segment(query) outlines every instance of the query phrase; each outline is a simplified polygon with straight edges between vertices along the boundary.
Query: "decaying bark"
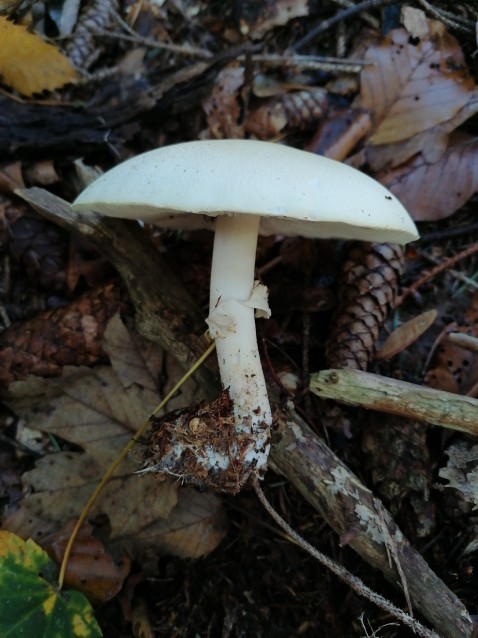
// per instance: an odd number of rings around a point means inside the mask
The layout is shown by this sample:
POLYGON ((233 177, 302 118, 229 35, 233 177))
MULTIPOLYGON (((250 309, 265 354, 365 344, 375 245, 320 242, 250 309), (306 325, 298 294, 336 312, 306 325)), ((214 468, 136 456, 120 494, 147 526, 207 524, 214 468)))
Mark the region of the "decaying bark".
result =
MULTIPOLYGON (((445 638, 472 638, 474 631, 473 623, 464 606, 429 567, 417 551, 409 544, 381 503, 300 418, 292 409, 282 410, 272 396, 277 427, 271 451, 271 464, 275 470, 287 477, 308 502, 312 504, 339 535, 371 565, 381 571, 395 586, 405 579, 412 603, 445 638)), ((204 346, 194 334, 202 330, 202 318, 193 301, 135 225, 128 222, 81 215, 72 212, 67 203, 40 189, 19 190, 20 195, 45 215, 73 232, 87 237, 108 256, 120 272, 128 288, 137 311, 137 327, 142 334, 163 344, 185 368, 204 346)), ((197 379, 208 398, 218 394, 214 376, 204 367, 197 379)))
POLYGON ((91 105, 88 111, 69 106, 50 106, 16 102, 9 98, 0 96, 0 155, 5 159, 12 157, 51 157, 71 155, 75 157, 84 153, 120 146, 138 131, 139 124, 128 124, 135 116, 150 109, 154 103, 145 93, 143 81, 126 78, 121 91, 111 83, 104 85, 98 109, 91 105))
POLYGON ((399 561, 412 603, 433 625, 440 635, 450 637, 473 636, 473 627, 471 619, 460 601, 432 571, 422 557, 408 542, 382 504, 339 459, 293 410, 276 410, 275 415, 278 429, 272 445, 271 462, 273 469, 286 476, 302 495, 323 517, 342 539, 373 567, 380 569, 386 578, 396 586, 402 581, 396 566, 399 561), (392 544, 394 549, 391 562, 387 550, 392 544))

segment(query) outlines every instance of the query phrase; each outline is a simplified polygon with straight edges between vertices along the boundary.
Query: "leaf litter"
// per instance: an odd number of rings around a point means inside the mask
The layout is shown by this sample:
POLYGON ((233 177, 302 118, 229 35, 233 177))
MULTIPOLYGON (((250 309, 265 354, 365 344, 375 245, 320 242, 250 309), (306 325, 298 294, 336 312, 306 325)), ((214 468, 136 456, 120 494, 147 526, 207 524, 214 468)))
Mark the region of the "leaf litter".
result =
POLYGON ((364 59, 369 63, 362 71, 360 77, 360 94, 354 107, 365 109, 370 113, 372 125, 363 149, 364 159, 379 180, 397 196, 416 221, 435 220, 448 217, 462 206, 478 189, 475 158, 476 152, 476 138, 457 133, 456 129, 478 111, 478 89, 467 67, 463 52, 457 39, 449 33, 441 21, 427 19, 422 11, 407 6, 404 10, 404 27, 392 30, 386 37, 372 43, 365 52, 364 59))
MULTIPOLYGON (((448 217, 476 191, 475 165, 476 139, 456 136, 455 129, 476 112, 476 89, 467 70, 458 41, 438 22, 426 20, 424 13, 406 7, 404 11, 404 29, 397 29, 379 41, 375 31, 375 44, 363 46, 375 66, 367 65, 361 72, 362 98, 355 103, 357 118, 365 118, 366 122, 359 135, 351 136, 352 125, 343 132, 347 142, 337 152, 332 145, 324 153, 358 166, 366 164, 377 177, 390 187, 409 208, 416 220, 434 220, 448 217), (376 109, 375 98, 383 88, 383 98, 376 109), (357 155, 347 159, 349 152, 360 144, 357 155), (367 102, 367 90, 374 99, 367 102), (370 81, 372 71, 378 71, 370 81)), ((21 506, 40 495, 46 500, 29 509, 42 539, 52 528, 59 529, 68 516, 59 517, 52 523, 48 512, 60 506, 67 511, 67 503, 61 504, 61 497, 73 497, 75 492, 85 488, 85 497, 102 472, 100 467, 108 462, 108 446, 128 439, 136 426, 141 409, 126 408, 125 395, 134 403, 146 403, 154 391, 159 368, 148 369, 148 356, 133 348, 115 364, 115 348, 124 348, 120 338, 109 352, 114 366, 108 374, 98 367, 90 378, 91 371, 80 369, 66 369, 63 378, 50 382, 54 389, 48 390, 46 384, 24 384, 29 396, 16 399, 23 407, 24 418, 33 429, 39 421, 52 425, 63 448, 59 454, 47 454, 25 478, 26 495, 21 506), (75 429, 70 412, 78 413, 78 433, 75 429), (49 482, 50 467, 59 474, 49 482), (42 402, 41 394, 49 391, 48 399, 42 402), (92 388, 97 384, 101 387, 95 393, 92 388)), ((259 137, 279 139, 296 146, 298 130, 301 144, 312 129, 305 130, 299 125, 292 127, 293 117, 283 106, 280 92, 269 102, 254 99, 248 104, 250 62, 255 63, 253 52, 243 65, 239 60, 219 74, 208 95, 198 100, 206 114, 208 128, 197 135, 208 137, 241 137, 252 133, 259 137)), ((203 537, 215 532, 207 513, 209 505, 200 501, 195 491, 167 489, 160 516, 139 530, 143 537, 134 551, 144 555, 146 548, 156 549, 155 537, 161 535, 163 550, 171 543, 174 553, 192 555, 189 518, 171 527, 171 516, 184 500, 184 516, 191 516, 198 532, 194 538, 204 544, 203 537), (180 529, 184 534, 185 551, 181 549, 180 529), (196 520, 203 521, 204 531, 199 531, 196 520), (155 524, 164 524, 161 533, 155 524), (151 533, 151 542, 142 540, 151 533)), ((139 519, 145 514, 126 504, 146 495, 129 490, 128 478, 139 467, 134 458, 111 483, 111 512, 100 506, 97 513, 117 518, 112 529, 117 546, 133 531, 128 516, 139 519), (115 511, 119 507, 126 508, 123 518, 115 511)), ((468 352, 445 345, 432 370, 442 374, 459 392, 475 382, 476 362, 468 352), (464 367, 473 369, 473 373, 463 374, 464 367)), ((252 37, 282 23, 258 5, 257 15, 245 4, 238 14, 237 34, 223 16, 217 18, 216 28, 226 25, 229 37, 248 33, 252 37)), ((197 632, 194 616, 198 606, 204 607, 204 571, 194 574, 194 563, 186 562, 179 569, 190 569, 200 590, 199 605, 190 598, 190 578, 179 586, 185 599, 183 625, 197 632)), ((161 145, 177 141, 178 130, 185 139, 191 137, 193 128, 204 125, 204 112, 192 126, 177 118, 177 128, 163 127, 161 145)), ((393 356, 407 348, 417 326, 412 323, 394 335, 391 351, 393 356)), ((281 69, 282 84, 300 87, 305 82, 308 93, 313 82, 321 83, 317 76, 309 77, 305 74, 289 76, 281 69)), ((341 94, 346 101, 358 88, 357 78, 336 78, 348 87, 341 94)), ((179 606, 167 582, 163 597, 173 599, 169 614, 176 620, 179 606)), ((183 76, 171 82, 181 98, 181 81, 187 85, 188 69, 181 67, 178 74, 183 76)), ((167 4, 157 3, 164 22, 164 33, 171 32, 167 4)), ((289 10, 290 1, 265 3, 280 13, 289 10)), ((406 440, 406 434, 401 430, 380 451, 406 440)), ((278 29, 267 41, 272 50, 277 43, 285 33, 278 29)), ((316 592, 312 592, 314 613, 301 610, 301 617, 313 618, 318 606, 316 592)), ((225 613, 232 614, 223 620, 235 625, 235 609, 223 603, 225 613)), ((323 110, 321 126, 327 127, 335 112, 323 110)), ((256 609, 268 609, 260 597, 263 587, 256 591, 256 609)), ((234 603, 239 605, 244 571, 235 583, 241 591, 234 603)), ((160 101, 167 82, 156 88, 155 97, 160 101)), ((172 621, 162 617, 160 621, 170 634, 172 621)), ((315 627, 329 623, 325 613, 315 627)), ((146 66, 141 71, 143 81, 149 80, 146 66)), ((333 103, 338 93, 323 96, 333 103)), ((194 16, 196 25, 202 25, 200 13, 194 16)), ((210 615, 202 626, 210 627, 213 622, 210 615)), ((214 582, 212 598, 217 602, 217 588, 214 582)), ((231 557, 227 550, 226 567, 231 565, 231 557)), ((293 563, 287 556, 287 569, 293 569, 293 563)), ((242 607, 238 607, 241 617, 247 617, 242 607)), ((49 428, 45 424, 38 430, 45 433, 49 428)), ((302 111, 294 111, 301 123, 302 111)), ((346 122, 351 111, 344 108, 346 122)), ((345 634, 335 627, 334 635, 345 634)), ((420 454, 427 442, 420 442, 420 454)), ((194 2, 190 8, 191 16, 196 7, 194 2)), ((144 16, 144 7, 136 10, 144 16)), ((298 29, 301 25, 296 21, 293 29, 298 29)), ((410 475, 410 465, 403 467, 410 475)), ((140 482, 148 477, 134 477, 140 482)))
MULTIPOLYGON (((386 161, 390 162, 393 156, 393 165, 404 161, 417 152, 432 148, 443 134, 441 126, 451 122, 454 130, 458 124, 455 120, 470 102, 474 102, 474 112, 478 109, 474 82, 466 66, 463 54, 456 39, 448 33, 442 23, 434 20, 426 20, 427 30, 418 36, 411 34, 404 28, 394 30, 384 39, 367 50, 365 60, 369 63, 361 73, 360 105, 373 113, 374 130, 368 141, 367 158, 375 170, 386 161), (397 144, 411 140, 405 152, 397 144), (386 147, 386 158, 380 156, 380 147, 386 147)), ((467 118, 474 113, 468 110, 467 118)))
MULTIPOLYGON (((12 410, 31 427, 53 435, 74 446, 71 450, 47 454, 37 461, 34 468, 23 475, 24 497, 4 521, 4 528, 44 543, 71 519, 76 518, 97 484, 115 457, 160 401, 155 383, 166 362, 159 347, 131 333, 116 314, 107 326, 104 344, 113 365, 90 368, 66 368, 59 379, 42 379, 34 377, 10 385, 8 402, 12 410)), ((150 475, 138 476, 139 462, 131 457, 123 462, 118 473, 108 482, 90 516, 106 515, 111 526, 108 544, 122 546, 132 558, 139 559, 150 550, 161 551, 186 557, 196 557, 211 552, 225 535, 226 526, 220 500, 212 494, 202 494, 189 488, 182 488, 174 481, 160 481, 150 475)), ((191 381, 169 407, 173 409, 193 402, 197 389, 191 381)), ((167 361, 169 377, 176 378, 180 375, 174 363, 167 361)))

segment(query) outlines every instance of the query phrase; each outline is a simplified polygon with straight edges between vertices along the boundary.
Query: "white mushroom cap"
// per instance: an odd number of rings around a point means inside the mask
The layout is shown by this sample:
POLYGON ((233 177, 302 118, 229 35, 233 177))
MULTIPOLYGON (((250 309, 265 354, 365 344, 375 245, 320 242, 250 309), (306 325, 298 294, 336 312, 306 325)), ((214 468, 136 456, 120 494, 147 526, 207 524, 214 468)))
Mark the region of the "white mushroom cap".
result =
POLYGON ((400 243, 411 241, 418 237, 416 227, 404 208, 390 192, 370 177, 344 164, 307 152, 268 142, 245 140, 215 140, 190 142, 164 147, 137 156, 119 165, 90 185, 75 201, 74 207, 79 210, 91 210, 110 216, 142 219, 162 226, 188 228, 204 227, 207 222, 201 215, 212 217, 225 213, 234 214, 247 213, 261 216, 260 233, 294 235, 308 237, 337 238, 400 243), (197 213, 198 218, 184 213, 197 213))

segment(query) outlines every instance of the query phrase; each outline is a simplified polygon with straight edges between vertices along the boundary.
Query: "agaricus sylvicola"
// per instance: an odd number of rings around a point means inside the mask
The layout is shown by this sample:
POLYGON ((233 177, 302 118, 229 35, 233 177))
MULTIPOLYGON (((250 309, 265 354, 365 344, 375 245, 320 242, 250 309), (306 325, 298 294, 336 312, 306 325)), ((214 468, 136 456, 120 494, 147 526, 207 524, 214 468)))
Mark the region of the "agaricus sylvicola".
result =
MULTIPOLYGON (((237 485, 241 486, 251 473, 265 470, 269 449, 271 414, 256 338, 254 309, 262 316, 269 316, 266 288, 253 278, 258 233, 405 243, 418 238, 416 227, 406 211, 394 196, 377 182, 358 171, 338 162, 279 144, 244 140, 220 140, 189 142, 161 148, 135 157, 112 169, 89 186, 74 202, 75 209, 152 222, 159 226, 186 228, 208 227, 215 231, 210 292, 209 332, 215 340, 222 384, 229 392, 237 444, 228 442, 227 449, 219 451, 214 443, 205 443, 199 452, 194 444, 199 467, 211 478, 225 472, 237 476, 237 485)), ((184 451, 179 443, 170 446, 165 465, 176 467, 184 451)))

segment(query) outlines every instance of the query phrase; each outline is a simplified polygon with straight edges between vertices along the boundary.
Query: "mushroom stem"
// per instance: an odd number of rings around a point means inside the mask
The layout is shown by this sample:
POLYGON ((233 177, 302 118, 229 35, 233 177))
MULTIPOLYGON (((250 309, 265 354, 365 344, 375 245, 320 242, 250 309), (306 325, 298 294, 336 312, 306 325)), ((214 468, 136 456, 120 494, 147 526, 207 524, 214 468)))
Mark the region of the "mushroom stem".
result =
POLYGON ((211 273, 210 314, 208 319, 211 335, 215 338, 221 379, 224 389, 228 387, 238 430, 252 433, 255 439, 254 449, 247 453, 245 460, 249 462, 255 461, 257 467, 264 466, 267 460, 269 429, 272 418, 257 342, 254 312, 254 303, 251 297, 254 287, 254 266, 260 217, 251 215, 220 215, 215 220, 215 235, 211 273))

